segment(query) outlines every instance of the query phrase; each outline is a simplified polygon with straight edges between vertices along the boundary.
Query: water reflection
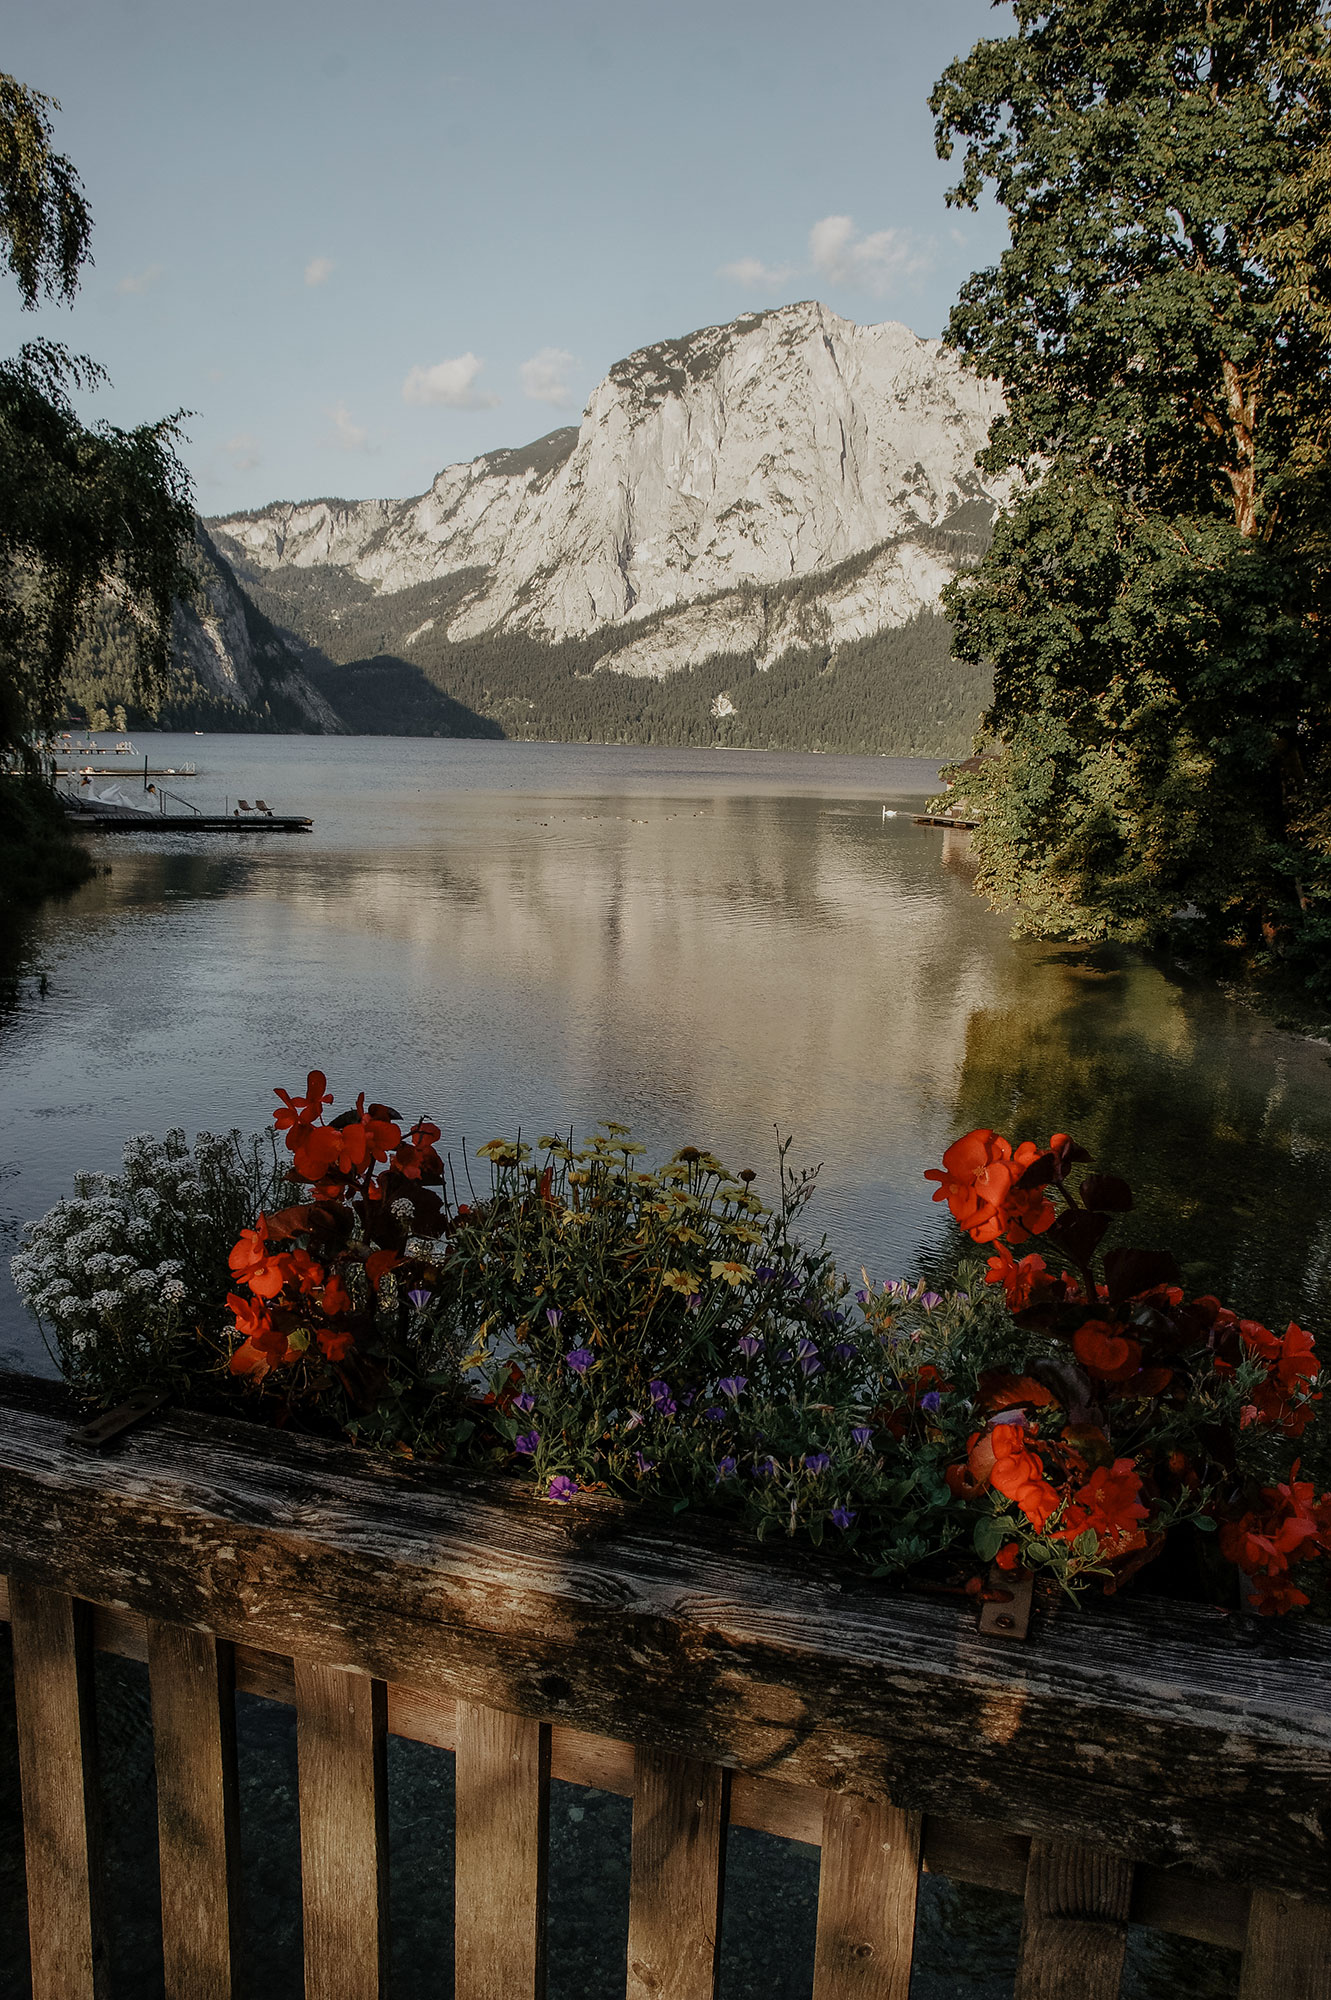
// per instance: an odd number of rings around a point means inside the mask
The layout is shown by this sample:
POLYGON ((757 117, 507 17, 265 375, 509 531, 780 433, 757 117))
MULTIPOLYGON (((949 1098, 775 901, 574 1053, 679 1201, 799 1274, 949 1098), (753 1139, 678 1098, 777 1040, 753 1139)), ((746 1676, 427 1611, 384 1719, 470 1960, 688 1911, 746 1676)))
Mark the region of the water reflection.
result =
MULTIPOLYGON (((218 792, 255 791, 316 819, 314 836, 225 840, 147 835, 101 843, 113 871, 32 921, 21 944, 29 968, 0 1032, 0 1080, 10 1152, 0 1217, 9 1230, 53 1200, 78 1165, 112 1165, 129 1130, 260 1122, 273 1085, 321 1062, 342 1094, 362 1085, 409 1111, 430 1110, 456 1139, 623 1118, 654 1148, 705 1142, 736 1166, 770 1167, 776 1125, 797 1135, 796 1157, 827 1162, 814 1217, 847 1267, 893 1276, 945 1242, 921 1172, 965 1125, 1077 1130, 1139 1186, 1142 1230, 1158 1233, 1168 1214, 1194 1277, 1266 1311, 1325 1305, 1330 1247, 1316 1192, 1331 1146, 1331 1074, 1320 1051, 1133 961, 1017 943, 970 892, 965 842, 910 825, 910 802, 933 785, 933 767, 873 760, 601 750, 562 746, 213 738, 188 745, 218 792)), ((0 1346, 34 1357, 33 1335, 5 1290, 0 1346)))

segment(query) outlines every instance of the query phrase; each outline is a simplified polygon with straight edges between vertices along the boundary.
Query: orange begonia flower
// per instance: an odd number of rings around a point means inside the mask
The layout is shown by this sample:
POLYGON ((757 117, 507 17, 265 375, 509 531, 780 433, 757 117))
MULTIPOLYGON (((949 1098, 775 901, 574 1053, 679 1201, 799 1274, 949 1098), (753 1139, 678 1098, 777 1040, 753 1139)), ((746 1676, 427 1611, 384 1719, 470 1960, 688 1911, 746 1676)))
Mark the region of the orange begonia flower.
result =
POLYGON ((399 1252, 391 1249, 382 1249, 373 1253, 365 1259, 365 1271, 371 1285, 376 1291, 384 1274, 399 1261, 399 1252))
POLYGON ((262 1266, 269 1256, 269 1234, 267 1217, 260 1213, 255 1228, 242 1230, 228 1257, 229 1268, 238 1281, 246 1282, 251 1272, 262 1266))
POLYGON ((322 1107, 334 1101, 332 1095, 327 1093, 327 1079, 323 1072, 314 1069, 308 1074, 305 1098, 294 1097, 278 1086, 274 1092, 282 1101, 283 1108, 274 1113, 274 1124, 278 1130, 289 1130, 296 1127, 311 1125, 322 1116, 322 1107))
POLYGON ((1141 1363, 1141 1348, 1138 1342, 1117 1333, 1108 1321, 1092 1320, 1087 1322, 1073 1335, 1072 1345, 1078 1359, 1091 1374, 1104 1381, 1124 1381, 1137 1372, 1141 1363))
POLYGON ((943 1169, 927 1170, 925 1178, 940 1182, 932 1199, 947 1202, 956 1221, 978 1243, 993 1242, 1006 1234, 1015 1243, 1051 1227, 1056 1213, 1041 1189, 1023 1190, 1015 1186, 1025 1168, 1041 1155, 1032 1141, 1023 1142, 1014 1152, 1007 1140, 986 1128, 977 1128, 952 1144, 943 1155, 943 1169))

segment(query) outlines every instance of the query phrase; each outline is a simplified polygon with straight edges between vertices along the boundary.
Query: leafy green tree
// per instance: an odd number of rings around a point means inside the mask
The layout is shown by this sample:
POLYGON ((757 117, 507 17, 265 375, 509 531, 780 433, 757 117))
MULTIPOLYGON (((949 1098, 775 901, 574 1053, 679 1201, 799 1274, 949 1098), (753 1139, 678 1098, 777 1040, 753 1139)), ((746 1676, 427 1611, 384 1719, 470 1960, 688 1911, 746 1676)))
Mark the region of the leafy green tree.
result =
MULTIPOLYGON (((90 611, 108 594, 118 601, 136 633, 136 683, 147 700, 167 669, 175 602, 192 590, 193 509, 188 476, 176 453, 179 415, 126 431, 104 422, 88 428, 76 415, 70 392, 91 389, 106 377, 96 364, 50 341, 35 341, 0 363, 0 747, 32 761, 32 737, 59 721, 67 669, 90 611)), ((7 76, 0 76, 0 245, 28 309, 42 296, 71 301, 89 251, 90 215, 72 164, 54 150, 50 113, 59 106, 7 76)))
POLYGON ((968 789, 984 811, 977 837, 981 886, 1043 934, 1157 942, 1187 908, 1191 930, 1257 964, 1280 962, 1331 994, 1331 49, 1325 0, 1014 0, 1016 33, 981 43, 947 69, 931 98, 941 156, 965 149, 951 201, 973 207, 988 186, 1008 213, 1009 247, 964 286, 946 336, 975 370, 1004 382, 1007 400, 982 463, 1013 478, 1013 496, 984 559, 946 592, 960 658, 993 664, 995 693, 985 721, 1002 754, 968 789))

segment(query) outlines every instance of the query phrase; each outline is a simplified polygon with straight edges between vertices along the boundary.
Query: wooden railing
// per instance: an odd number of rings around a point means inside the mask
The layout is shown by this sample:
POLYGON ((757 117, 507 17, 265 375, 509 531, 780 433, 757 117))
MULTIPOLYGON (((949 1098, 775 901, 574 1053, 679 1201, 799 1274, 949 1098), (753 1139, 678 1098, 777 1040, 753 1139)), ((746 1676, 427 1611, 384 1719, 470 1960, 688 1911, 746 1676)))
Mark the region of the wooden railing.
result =
POLYGON ((1204 1607, 1144 1602, 1043 1614, 1025 1643, 984 1637, 954 1604, 836 1583, 816 1564, 754 1551, 718 1527, 683 1535, 602 1498, 560 1509, 504 1483, 417 1475, 342 1448, 182 1413, 160 1414, 105 1458, 72 1446, 62 1391, 11 1380, 0 1389, 0 1561, 13 1646, 34 2000, 82 2000, 106 1992, 90 1663, 97 1647, 148 1661, 153 1715, 166 1990, 173 2000, 233 2000, 239 1967, 234 1689, 296 1705, 304 1956, 308 2000, 381 2000, 387 1991, 386 1736, 392 1732, 453 1750, 456 1762, 456 1994, 459 2000, 535 2000, 543 1988, 548 1787, 551 1776, 633 1798, 627 1993, 631 2000, 709 2000, 715 1990, 726 1825, 749 1826, 821 1846, 813 2000, 907 2000, 920 1867, 1025 1897, 1017 2000, 1110 2000, 1118 1993, 1129 1921, 1243 1950, 1242 2000, 1326 2000, 1331 1993, 1331 1642, 1323 1631, 1262 1635, 1204 1607))

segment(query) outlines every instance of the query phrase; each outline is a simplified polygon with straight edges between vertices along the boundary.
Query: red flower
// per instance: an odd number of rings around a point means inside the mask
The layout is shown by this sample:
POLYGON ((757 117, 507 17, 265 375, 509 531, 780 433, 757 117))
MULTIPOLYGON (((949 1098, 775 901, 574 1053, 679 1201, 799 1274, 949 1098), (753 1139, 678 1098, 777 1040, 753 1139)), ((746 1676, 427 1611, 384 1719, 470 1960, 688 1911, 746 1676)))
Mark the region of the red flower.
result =
POLYGON ((1020 1507, 1037 1530, 1041 1530, 1059 1503, 1059 1494, 1045 1476, 1044 1465, 1038 1454, 1029 1449, 1024 1424, 997 1424, 974 1446, 968 1457, 972 1472, 980 1480, 986 1457, 991 1461, 986 1479, 991 1487, 1020 1507))
POLYGON ((326 1094, 327 1080, 322 1071, 312 1070, 308 1074, 305 1098, 294 1097, 279 1087, 274 1089, 284 1107, 274 1114, 274 1124, 278 1130, 288 1130, 295 1127, 311 1125, 321 1117, 323 1105, 334 1102, 332 1094, 326 1094))
POLYGON ((339 1363, 345 1359, 353 1340, 353 1333, 348 1329, 318 1328, 317 1333, 318 1344, 325 1355, 333 1363, 339 1363))
POLYGON ((978 1128, 959 1139, 944 1152, 942 1169, 927 1170, 925 1177, 940 1183, 932 1199, 947 1202, 956 1221, 977 1243, 992 1242, 1005 1235, 1014 1243, 1050 1228, 1056 1212, 1040 1189, 1022 1190, 1015 1185, 1027 1166, 1040 1156, 1040 1149, 1028 1140, 1014 1151, 1007 1140, 986 1128, 978 1128))
POLYGON ((1141 1348, 1139 1343, 1116 1332, 1111 1322, 1092 1320, 1086 1322, 1073 1336, 1072 1345, 1078 1359, 1090 1374, 1104 1381, 1121 1382, 1136 1374, 1141 1364, 1141 1348))
POLYGON ((1016 1312, 1046 1297, 1055 1289, 1058 1281, 1050 1274, 1043 1258, 1034 1252, 1017 1261, 1005 1244, 999 1243, 985 1268, 988 1283, 1003 1285, 1009 1309, 1016 1312))
POLYGON ((352 1299, 341 1276, 335 1273, 324 1288, 320 1303, 325 1314, 332 1318, 351 1313, 354 1309, 352 1299))
POLYGON ((238 1281, 247 1282, 252 1272, 263 1267, 269 1257, 267 1217, 261 1214, 254 1229, 243 1229, 228 1258, 229 1268, 238 1281))
POLYGON ((1147 1519, 1150 1510, 1141 1500, 1141 1479, 1131 1458, 1122 1457, 1093 1471, 1084 1485, 1076 1492, 1066 1520, 1059 1532, 1060 1538, 1070 1541, 1090 1527, 1099 1537, 1099 1556, 1114 1557, 1145 1546, 1147 1538, 1140 1524, 1147 1519))
POLYGON ((399 1261, 399 1253, 391 1249, 381 1249, 373 1253, 365 1259, 365 1271, 371 1285, 376 1291, 384 1274, 399 1261))

